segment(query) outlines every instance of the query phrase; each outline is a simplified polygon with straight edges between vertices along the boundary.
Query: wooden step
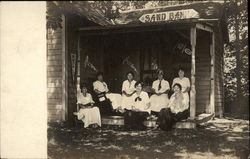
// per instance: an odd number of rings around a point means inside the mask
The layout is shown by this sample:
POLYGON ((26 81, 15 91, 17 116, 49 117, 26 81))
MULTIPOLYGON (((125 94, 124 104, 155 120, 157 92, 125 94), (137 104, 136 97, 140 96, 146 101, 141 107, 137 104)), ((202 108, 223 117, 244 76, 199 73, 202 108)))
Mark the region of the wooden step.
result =
POLYGON ((156 126, 156 119, 149 119, 151 120, 144 121, 144 125, 147 127, 152 128, 156 126))
POLYGON ((122 116, 105 116, 104 118, 103 116, 101 120, 103 125, 124 125, 124 117, 122 116))
MULTIPOLYGON (((199 124, 206 122, 210 120, 214 117, 214 114, 208 114, 204 113, 199 115, 194 119, 196 120, 189 120, 189 119, 178 122, 174 125, 174 128, 187 129, 192 129, 196 128, 196 125, 199 124)), ((102 117, 102 124, 105 125, 120 125, 118 126, 124 125, 124 117, 122 116, 104 116, 106 117, 102 117)), ((144 122, 145 127, 146 126, 150 128, 151 128, 156 126, 156 119, 150 119, 144 122)))
POLYGON ((195 129, 196 127, 196 123, 193 121, 179 121, 181 122, 177 122, 174 126, 174 128, 181 129, 195 129))

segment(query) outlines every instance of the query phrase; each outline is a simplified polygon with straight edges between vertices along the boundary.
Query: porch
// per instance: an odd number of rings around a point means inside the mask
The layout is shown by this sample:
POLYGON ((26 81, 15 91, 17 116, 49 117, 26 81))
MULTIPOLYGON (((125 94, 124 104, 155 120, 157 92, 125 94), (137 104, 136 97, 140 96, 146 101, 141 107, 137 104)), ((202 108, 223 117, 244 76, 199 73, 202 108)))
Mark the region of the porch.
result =
MULTIPOLYGON (((92 16, 83 10, 87 8, 81 8, 81 3, 68 3, 75 12, 71 14, 71 10, 63 16, 63 26, 58 35, 58 40, 53 41, 54 35, 50 33, 51 41, 49 53, 52 57, 54 52, 58 53, 56 49, 60 48, 62 51, 61 59, 58 57, 62 71, 60 77, 56 78, 56 81, 62 81, 60 89, 54 91, 54 87, 60 87, 54 81, 49 79, 51 87, 49 99, 50 118, 65 121, 73 119, 72 114, 76 109, 76 93, 81 83, 88 83, 90 92, 92 91, 92 83, 95 79, 95 75, 98 70, 104 72, 104 79, 107 83, 110 90, 115 93, 121 93, 121 85, 127 71, 134 71, 136 75, 136 80, 142 80, 146 85, 145 90, 149 90, 153 80, 156 78, 155 73, 158 67, 165 72, 165 78, 171 86, 173 78, 177 76, 177 68, 182 67, 185 71, 185 76, 191 80, 190 103, 190 120, 194 120, 196 116, 205 113, 214 116, 222 116, 224 107, 223 96, 223 45, 227 40, 225 25, 223 19, 222 3, 217 3, 207 2, 176 6, 165 6, 156 9, 134 10, 126 12, 122 12, 117 18, 111 20, 104 16, 98 15, 94 12, 91 12, 92 16), (168 17, 164 19, 164 15, 168 17), (61 102, 58 98, 62 98, 61 102)), ((57 74, 54 63, 49 73, 54 76, 54 72, 57 74)), ((63 8, 64 4, 56 1, 56 6, 63 8)))
MULTIPOLYGON (((176 24, 170 24, 139 27, 114 27, 80 28, 78 29, 77 66, 78 69, 75 77, 78 90, 81 83, 87 83, 89 86, 89 91, 93 93, 92 83, 96 80, 94 75, 99 71, 104 72, 104 79, 108 85, 111 92, 116 93, 121 93, 121 86, 127 72, 131 71, 135 73, 135 80, 142 80, 145 84, 144 90, 151 95, 150 89, 154 80, 156 80, 156 72, 160 67, 165 73, 164 77, 171 85, 174 78, 178 76, 177 72, 179 67, 185 68, 185 76, 191 79, 190 104, 190 120, 194 120, 197 115, 204 113, 214 116, 215 111, 214 98, 214 45, 214 37, 213 28, 208 25, 196 22, 187 22, 182 25, 176 24)), ((172 92, 170 92, 169 97, 171 96, 172 92)))

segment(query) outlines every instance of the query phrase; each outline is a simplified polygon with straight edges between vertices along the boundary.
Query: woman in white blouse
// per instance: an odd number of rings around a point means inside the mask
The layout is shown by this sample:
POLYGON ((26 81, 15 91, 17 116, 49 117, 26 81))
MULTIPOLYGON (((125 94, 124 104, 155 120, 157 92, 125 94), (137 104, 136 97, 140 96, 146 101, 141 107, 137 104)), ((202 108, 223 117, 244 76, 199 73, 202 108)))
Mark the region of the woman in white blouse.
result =
POLYGON ((189 109, 188 111, 189 105, 189 101, 187 97, 183 92, 182 94, 182 87, 179 83, 175 83, 173 87, 174 93, 171 97, 167 108, 161 110, 159 116, 158 120, 160 128, 164 130, 170 130, 175 122, 185 119, 187 119, 189 115, 189 109))
POLYGON ((168 106, 169 100, 168 96, 168 92, 170 89, 169 82, 163 79, 163 72, 161 71, 159 71, 158 75, 158 79, 153 82, 152 87, 154 94, 150 97, 151 105, 150 110, 151 108, 151 114, 158 116, 158 114, 162 108, 164 108, 168 106))
POLYGON ((117 93, 110 93, 107 85, 103 80, 103 73, 99 72, 97 75, 97 79, 93 84, 94 90, 98 98, 98 105, 100 109, 102 115, 119 115, 121 114, 114 111, 114 110, 119 108, 121 105, 121 95, 117 93))
POLYGON ((92 98, 91 94, 87 93, 87 89, 85 85, 83 85, 81 90, 82 91, 77 93, 77 105, 78 105, 80 109, 79 108, 78 112, 74 112, 74 115, 76 115, 78 119, 83 121, 84 125, 85 128, 92 124, 95 124, 101 127, 101 119, 99 109, 98 107, 94 106, 94 102, 92 98))
POLYGON ((188 99, 188 103, 189 101, 189 95, 188 93, 190 89, 190 82, 189 78, 188 78, 184 76, 185 74, 183 69, 181 67, 178 71, 178 73, 179 77, 174 78, 173 82, 172 83, 172 88, 173 90, 173 86, 177 83, 178 83, 180 84, 182 88, 182 92, 184 95, 185 96, 187 97, 184 97, 188 99))
POLYGON ((131 110, 131 106, 133 105, 134 101, 133 97, 131 96, 136 92, 135 88, 135 84, 136 82, 137 81, 133 80, 134 76, 133 72, 129 72, 126 74, 127 80, 124 81, 122 85, 122 100, 121 109, 125 110, 123 109, 131 110))
POLYGON ((150 110, 150 101, 147 92, 142 91, 143 85, 143 83, 139 81, 135 83, 136 92, 132 95, 132 97, 134 101, 132 107, 131 105, 131 110, 126 111, 124 117, 125 127, 128 129, 132 129, 145 130, 146 127, 145 127, 143 123, 147 118, 149 116, 150 110))

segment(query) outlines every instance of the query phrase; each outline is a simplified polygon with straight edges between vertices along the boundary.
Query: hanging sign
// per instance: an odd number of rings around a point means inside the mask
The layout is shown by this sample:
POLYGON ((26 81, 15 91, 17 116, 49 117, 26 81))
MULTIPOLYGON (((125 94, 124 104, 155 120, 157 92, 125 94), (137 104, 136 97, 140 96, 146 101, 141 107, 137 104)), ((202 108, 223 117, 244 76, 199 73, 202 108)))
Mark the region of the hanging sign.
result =
POLYGON ((139 19, 140 21, 144 23, 155 22, 170 21, 186 19, 197 18, 199 18, 199 13, 193 9, 187 9, 183 10, 179 10, 173 11, 162 12, 147 14, 142 15, 139 19))
POLYGON ((87 66, 96 72, 98 72, 98 71, 94 65, 89 61, 89 59, 88 55, 87 55, 84 62, 84 68, 88 67, 87 66))
POLYGON ((133 63, 130 61, 129 60, 129 56, 128 56, 121 62, 124 64, 126 64, 138 74, 137 70, 133 63))
POLYGON ((75 77, 76 63, 76 54, 73 54, 72 52, 71 57, 72 70, 72 74, 73 80, 73 82, 75 77))
POLYGON ((188 55, 192 55, 192 53, 191 48, 190 50, 187 46, 187 44, 184 44, 180 42, 179 43, 178 42, 174 48, 175 49, 177 49, 181 51, 181 53, 184 53, 188 55))

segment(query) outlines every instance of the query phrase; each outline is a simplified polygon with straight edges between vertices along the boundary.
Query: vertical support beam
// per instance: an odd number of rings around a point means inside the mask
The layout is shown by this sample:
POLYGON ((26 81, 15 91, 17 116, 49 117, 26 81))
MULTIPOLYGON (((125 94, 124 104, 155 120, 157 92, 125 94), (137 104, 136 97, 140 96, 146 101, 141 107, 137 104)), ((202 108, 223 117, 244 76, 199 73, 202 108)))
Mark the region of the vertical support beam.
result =
POLYGON ((62 15, 62 119, 63 121, 67 120, 68 108, 68 101, 67 80, 67 71, 66 54, 67 53, 66 51, 67 47, 66 49, 66 19, 64 15, 62 15))
POLYGON ((215 34, 213 31, 212 34, 210 47, 211 63, 210 61, 211 67, 211 75, 210 80, 211 78, 211 82, 210 87, 211 85, 210 92, 210 103, 209 107, 210 105, 209 112, 207 113, 211 113, 214 114, 215 112, 215 68, 214 70, 215 66, 215 34))
POLYGON ((81 70, 80 69, 81 65, 80 61, 81 63, 80 53, 81 55, 80 40, 80 36, 78 33, 78 40, 77 44, 78 42, 77 51, 77 74, 76 81, 77 79, 76 86, 77 93, 81 91, 80 88, 80 74, 81 70))
POLYGON ((195 79, 195 71, 196 73, 195 65, 196 67, 195 62, 196 64, 195 60, 195 56, 196 40, 196 28, 194 25, 192 28, 191 26, 190 33, 190 40, 192 51, 191 68, 191 83, 190 100, 190 119, 193 120, 194 120, 196 113, 196 96, 195 79))

